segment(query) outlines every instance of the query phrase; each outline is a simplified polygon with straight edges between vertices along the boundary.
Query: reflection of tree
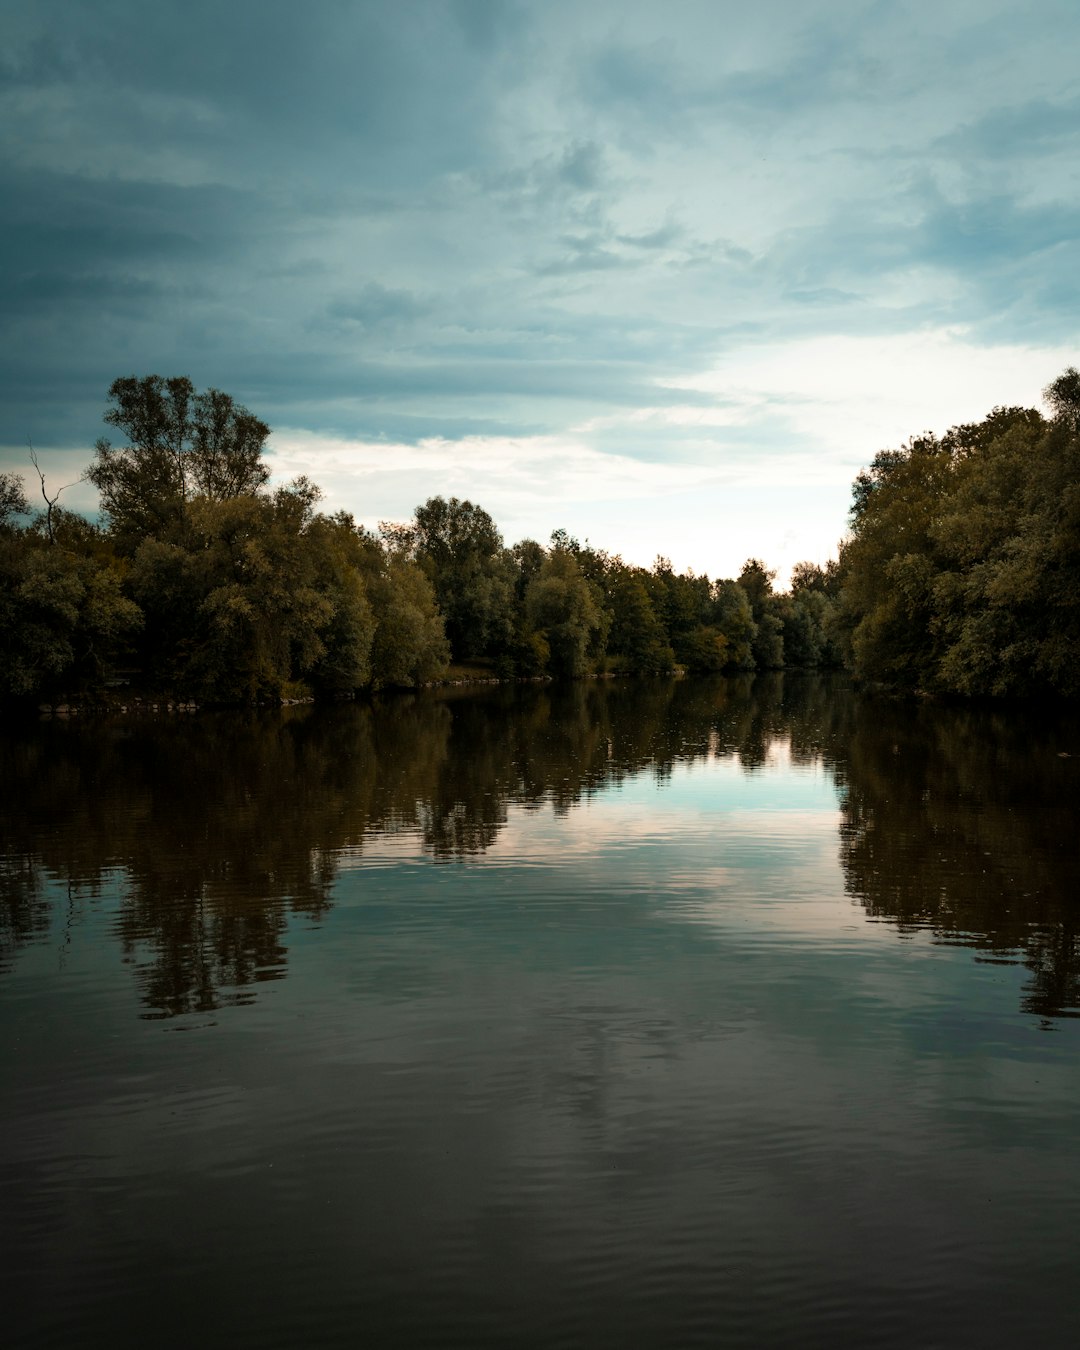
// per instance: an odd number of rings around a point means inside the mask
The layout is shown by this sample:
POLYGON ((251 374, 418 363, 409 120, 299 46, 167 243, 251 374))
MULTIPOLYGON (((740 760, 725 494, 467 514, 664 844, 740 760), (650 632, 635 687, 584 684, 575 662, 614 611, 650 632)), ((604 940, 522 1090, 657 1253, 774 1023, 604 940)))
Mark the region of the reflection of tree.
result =
POLYGON ((6 856, 0 862, 0 973, 7 969, 17 948, 42 936, 48 931, 50 922, 50 905, 45 893, 40 872, 30 857, 6 856))
POLYGON ((126 956, 135 964, 142 1000, 160 1016, 216 1007, 221 1001, 243 999, 248 986, 279 974, 285 962, 284 934, 290 913, 318 917, 328 907, 339 848, 359 845, 373 818, 384 823, 393 813, 395 800, 420 797, 443 750, 448 716, 436 705, 406 718, 393 711, 378 721, 393 781, 379 780, 371 709, 350 705, 335 710, 332 719, 304 714, 216 715, 144 725, 44 725, 17 747, 3 896, 4 931, 24 941, 40 923, 29 881, 43 871, 81 891, 97 892, 110 870, 123 869, 116 932, 126 956), (36 864, 26 873, 15 870, 27 856, 36 864))
POLYGON ((1080 1009, 1080 931, 1075 910, 1080 878, 1076 846, 1075 767, 1058 756, 1062 735, 1075 743, 1075 723, 1067 731, 1058 717, 1053 727, 1013 710, 1007 715, 972 708, 920 707, 865 701, 856 704, 857 719, 845 749, 841 856, 849 888, 873 917, 887 919, 903 932, 928 928, 937 938, 977 948, 987 959, 1022 960, 1033 976, 1025 988, 1024 1008, 1046 1017, 1080 1009))
POLYGON ((120 889, 114 932, 135 973, 146 1016, 170 1016, 252 998, 257 983, 283 974, 290 917, 319 917, 329 906, 341 851, 360 851, 370 831, 411 832, 434 860, 449 862, 483 853, 497 839, 511 808, 550 804, 561 814, 599 790, 646 771, 663 781, 680 761, 735 754, 747 773, 759 772, 777 740, 789 746, 795 763, 823 762, 842 788, 842 858, 849 888, 873 916, 983 949, 990 960, 1020 954, 1033 974, 1024 1005, 1047 1016, 1080 1003, 1080 963, 1069 899, 1078 879, 1071 825, 1072 766, 1040 732, 1021 733, 1019 717, 856 700, 841 677, 769 675, 762 678, 608 681, 424 692, 357 704, 260 714, 233 713, 147 723, 46 723, 7 745, 9 807, 0 856, 0 966, 15 948, 49 930, 49 892, 65 885, 72 903, 120 889))

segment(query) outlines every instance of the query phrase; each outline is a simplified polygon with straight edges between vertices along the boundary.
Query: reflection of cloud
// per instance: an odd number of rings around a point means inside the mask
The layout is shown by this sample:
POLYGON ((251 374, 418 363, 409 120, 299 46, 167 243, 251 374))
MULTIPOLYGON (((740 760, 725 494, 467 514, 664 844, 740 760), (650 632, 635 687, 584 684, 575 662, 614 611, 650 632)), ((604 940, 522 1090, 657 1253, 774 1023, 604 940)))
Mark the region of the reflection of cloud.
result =
MULTIPOLYGON (((730 757, 676 766, 670 779, 659 785, 649 773, 637 774, 619 786, 602 789, 567 810, 509 804, 506 819, 494 841, 469 865, 507 873, 522 884, 523 870, 543 871, 545 888, 566 888, 583 898, 603 895, 615 879, 621 894, 636 894, 652 913, 671 921, 726 929, 735 920, 741 928, 787 930, 802 934, 835 934, 850 924, 851 910, 837 856, 837 832, 841 817, 832 782, 823 769, 794 768, 786 754, 778 753, 751 777, 730 757)), ((411 829, 396 836, 373 833, 360 848, 337 856, 343 870, 385 866, 426 857, 420 832, 411 829)))

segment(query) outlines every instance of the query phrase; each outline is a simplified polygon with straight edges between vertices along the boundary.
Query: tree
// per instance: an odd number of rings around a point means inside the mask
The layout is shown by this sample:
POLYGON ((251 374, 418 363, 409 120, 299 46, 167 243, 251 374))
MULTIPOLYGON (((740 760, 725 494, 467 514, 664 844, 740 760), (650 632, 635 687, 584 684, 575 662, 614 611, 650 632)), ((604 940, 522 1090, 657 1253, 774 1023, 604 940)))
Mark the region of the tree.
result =
POLYGON ((612 616, 609 646, 620 667, 636 673, 653 673, 672 669, 676 661, 665 627, 656 613, 646 585, 647 574, 623 565, 615 575, 608 593, 608 603, 612 616))
POLYGON ((750 669, 754 666, 753 645, 757 630, 749 600, 745 591, 739 584, 731 580, 721 580, 714 583, 710 615, 711 623, 722 635, 726 642, 727 666, 737 669, 750 669))
POLYGON ((48 496, 45 474, 41 469, 36 453, 31 442, 29 450, 29 455, 31 462, 40 481, 41 494, 46 506, 44 518, 46 534, 50 543, 55 543, 55 534, 53 526, 54 515, 58 510, 59 497, 68 485, 61 486, 52 497, 48 496))
POLYGON ((776 571, 767 569, 760 560, 752 558, 746 561, 736 582, 747 596, 756 628, 751 641, 754 664, 761 669, 774 669, 784 665, 783 624, 772 588, 776 571))
POLYGON ((467 500, 435 496, 416 508, 413 525, 397 532, 399 548, 404 545, 428 575, 446 623, 446 631, 455 660, 498 654, 510 646, 513 632, 513 564, 505 555, 502 538, 490 515, 479 506, 467 500))
POLYGON ((12 528, 17 517, 29 514, 31 508, 26 497, 22 477, 4 471, 0 476, 0 530, 12 528))
POLYGON ((119 378, 110 386, 105 423, 123 432, 127 443, 116 448, 105 437, 96 442, 94 463, 86 470, 86 478, 100 491, 102 509, 122 550, 131 553, 145 537, 166 538, 185 525, 188 502, 197 495, 215 501, 254 494, 268 481, 268 470, 260 457, 271 429, 225 393, 212 388, 198 395, 189 378, 152 376, 119 378))
POLYGON ((191 502, 189 528, 181 543, 151 538, 143 541, 130 565, 132 586, 146 616, 145 669, 150 677, 209 701, 252 703, 281 697, 302 686, 330 693, 350 692, 368 683, 374 622, 360 570, 354 527, 347 517, 324 518, 313 514, 319 491, 304 478, 269 495, 239 496, 218 502, 201 496, 191 502))
POLYGON ((1080 688, 1080 375, 1070 367, 1044 391, 1055 416, 1048 422, 1036 410, 997 406, 982 422, 953 427, 941 438, 921 435, 899 450, 881 452, 855 482, 851 536, 841 550, 840 571, 842 586, 836 617, 857 672, 898 687, 995 696, 1051 692, 1076 695, 1080 688))
POLYGON ((829 559, 824 568, 810 561, 803 561, 795 564, 792 570, 791 585, 790 589, 793 596, 808 593, 818 593, 834 598, 839 593, 839 573, 837 561, 829 559))
MULTIPOLYGON (((594 636, 606 629, 604 618, 593 589, 581 574, 574 551, 558 540, 528 585, 525 600, 525 610, 529 630, 540 637, 548 652, 551 669, 558 675, 580 676, 590 669, 590 649, 594 636)), ((538 656, 543 647, 537 647, 538 656)))
POLYGON ((66 697, 98 683, 117 649, 142 622, 137 606, 122 594, 120 573, 113 567, 63 547, 50 547, 40 531, 0 529, 0 694, 21 696, 63 693, 66 697))
POLYGON ((220 390, 209 388, 195 398, 191 422, 190 443, 187 460, 190 465, 190 482, 195 492, 212 500, 221 501, 230 497, 252 495, 265 485, 270 473, 261 456, 270 433, 269 426, 220 390))
POLYGON ((388 687, 414 687, 435 679, 444 673, 450 659, 450 649, 430 581, 416 563, 400 556, 380 556, 373 560, 365 581, 376 624, 372 653, 372 686, 377 689, 388 687))
POLYGON ((1070 366, 1044 390, 1044 397, 1057 418, 1064 420, 1074 429, 1080 426, 1080 374, 1075 367, 1070 366))

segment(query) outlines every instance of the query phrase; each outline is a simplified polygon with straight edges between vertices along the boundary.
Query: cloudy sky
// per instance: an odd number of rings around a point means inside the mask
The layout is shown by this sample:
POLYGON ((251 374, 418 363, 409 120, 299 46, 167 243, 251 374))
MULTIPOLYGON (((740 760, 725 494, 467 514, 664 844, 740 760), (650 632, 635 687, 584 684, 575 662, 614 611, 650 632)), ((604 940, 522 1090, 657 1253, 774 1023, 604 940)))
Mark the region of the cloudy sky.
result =
MULTIPOLYGON (((844 529, 852 475, 877 449, 984 414, 996 403, 1040 404, 1040 389, 1080 356, 1080 7, 1072 0, 755 0, 753 6, 721 0, 228 0, 0 0, 0 466, 25 471, 30 436, 53 486, 77 479, 99 434, 107 387, 118 374, 181 374, 228 391, 271 423, 274 478, 306 472, 359 520, 402 519, 431 494, 469 496, 490 510, 509 541, 561 527, 639 563, 665 553, 677 567, 731 576, 750 553, 776 567, 831 556, 844 529)), ((78 483, 61 500, 93 510, 93 490, 78 483)))

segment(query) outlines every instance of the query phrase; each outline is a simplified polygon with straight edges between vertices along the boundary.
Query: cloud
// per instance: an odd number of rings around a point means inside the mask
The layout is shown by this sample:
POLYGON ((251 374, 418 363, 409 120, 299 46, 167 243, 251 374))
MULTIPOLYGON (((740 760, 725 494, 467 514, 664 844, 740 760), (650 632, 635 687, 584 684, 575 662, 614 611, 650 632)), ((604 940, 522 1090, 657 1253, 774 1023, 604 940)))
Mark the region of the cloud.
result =
MULTIPOLYGON (((703 486, 682 474, 709 464, 724 491, 773 493, 739 509, 781 547, 803 519, 769 522, 781 487, 793 482, 830 495, 833 540, 843 525, 849 471, 880 446, 1009 401, 1028 402, 1076 354, 1080 192, 1069 164, 1079 116, 1073 56, 1080 18, 1048 0, 947 5, 767 1, 739 13, 702 0, 682 0, 673 17, 644 0, 535 4, 472 0, 404 7, 363 0, 347 6, 112 0, 88 8, 43 0, 5 13, 0 39, 0 440, 16 460, 28 432, 43 449, 90 451, 110 380, 123 373, 181 373, 226 389, 276 426, 361 446, 458 446, 423 461, 457 475, 482 444, 578 447, 584 468, 561 479, 566 492, 593 493, 606 458, 613 501, 567 498, 561 515, 583 521, 587 509, 627 547, 646 549, 646 498, 632 512, 621 487, 648 465, 655 552, 710 548, 703 486)), ((506 451, 524 482, 537 483, 530 464, 506 451)), ((412 496, 446 489, 433 479, 412 496)))
POLYGON ((878 449, 897 446, 926 429, 940 433, 961 422, 979 420, 996 405, 1038 403, 1038 391, 1048 380, 1045 372, 1062 370, 1072 357, 1071 347, 982 346, 957 329, 930 329, 922 332, 877 336, 820 335, 776 345, 765 345, 731 356, 707 372, 673 382, 672 387, 712 394, 731 410, 738 409, 744 419, 779 417, 814 447, 813 458, 820 465, 822 455, 847 469, 867 462, 878 449))
POLYGON ((338 296, 329 303, 327 310, 332 316, 355 321, 368 329, 385 327, 416 318, 431 312, 431 303, 419 299, 408 289, 394 289, 383 286, 376 282, 369 282, 351 296, 338 296))

